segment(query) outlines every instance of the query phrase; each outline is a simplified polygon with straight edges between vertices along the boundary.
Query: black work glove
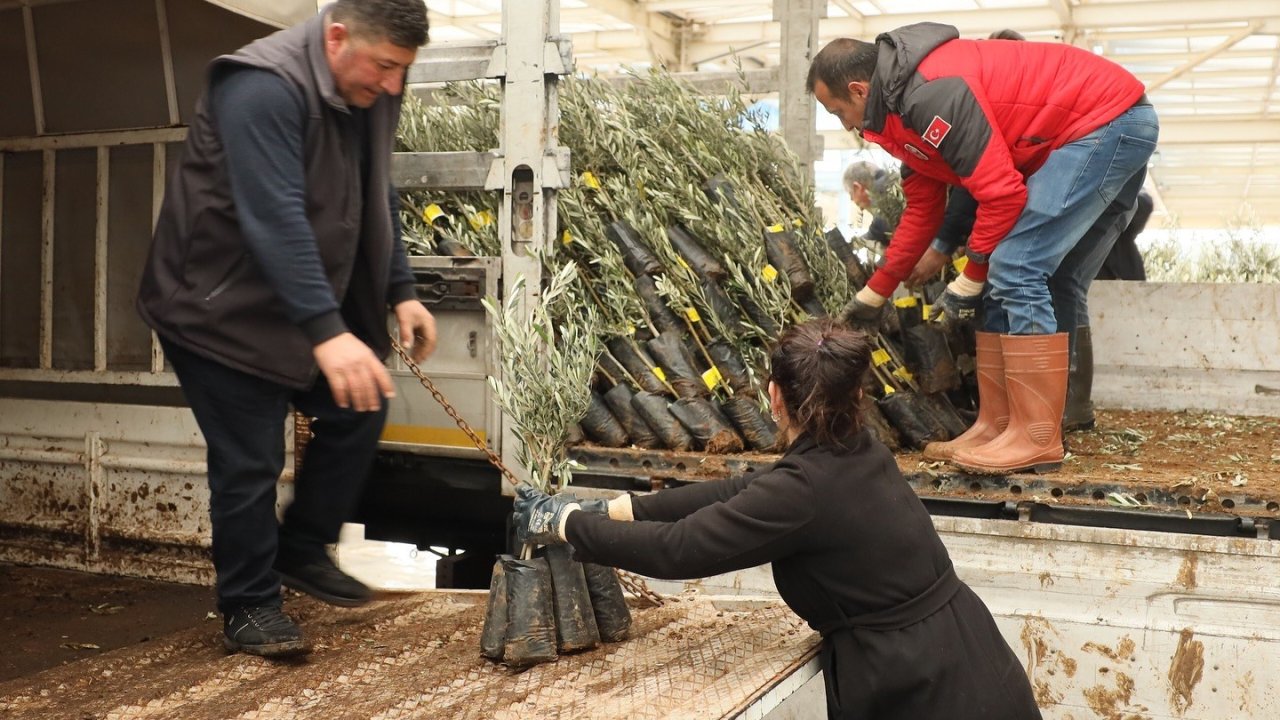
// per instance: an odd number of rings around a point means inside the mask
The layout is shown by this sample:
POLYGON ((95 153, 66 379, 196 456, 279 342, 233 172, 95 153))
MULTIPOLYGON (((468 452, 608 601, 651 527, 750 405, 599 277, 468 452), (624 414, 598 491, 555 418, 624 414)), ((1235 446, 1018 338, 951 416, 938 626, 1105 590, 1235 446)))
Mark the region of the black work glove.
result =
POLYGON ((579 502, 571 496, 563 495, 551 496, 526 484, 522 484, 516 488, 513 523, 516 529, 518 539, 521 543, 547 545, 564 543, 565 539, 560 533, 560 528, 567 513, 580 508, 579 502))
POLYGON ((949 284, 943 294, 933 304, 929 320, 939 323, 946 329, 954 329, 960 326, 975 324, 980 310, 982 298, 981 292, 983 284, 969 279, 962 275, 949 284))
POLYGON ((880 298, 879 295, 865 288, 848 302, 842 310, 840 318, 843 323, 853 328, 871 333, 878 332, 882 322, 886 303, 881 299, 881 304, 876 306, 858 296, 863 296, 868 299, 880 298))

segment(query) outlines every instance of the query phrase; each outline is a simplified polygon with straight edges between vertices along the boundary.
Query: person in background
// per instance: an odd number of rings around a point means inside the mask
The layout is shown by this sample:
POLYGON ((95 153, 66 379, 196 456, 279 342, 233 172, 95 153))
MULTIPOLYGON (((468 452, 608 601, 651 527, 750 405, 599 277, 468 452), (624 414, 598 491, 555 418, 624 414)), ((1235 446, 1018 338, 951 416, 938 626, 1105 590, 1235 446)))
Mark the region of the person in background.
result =
POLYGON ((1136 244, 1137 237, 1143 232, 1152 213, 1154 204, 1151 195, 1144 190, 1139 193, 1134 214, 1124 231, 1120 233, 1102 265, 1095 279, 1102 280, 1116 280, 1143 281, 1147 279, 1142 255, 1136 244))
POLYGON ((787 449, 774 465, 738 478, 692 484, 639 497, 623 495, 607 504, 586 505, 565 494, 550 496, 523 485, 518 489, 514 522, 521 542, 544 544, 569 542, 578 558, 661 578, 699 578, 770 563, 781 599, 822 636, 821 657, 830 719, 913 720, 944 717, 956 720, 1030 720, 1041 717, 1028 678, 981 599, 959 578, 924 506, 900 473, 893 455, 862 423, 859 400, 874 346, 869 336, 826 317, 790 327, 771 351, 768 395, 787 449))
POLYGON ((953 26, 920 22, 880 35, 874 44, 841 37, 814 56, 806 86, 829 112, 903 162, 903 187, 907 205, 884 264, 850 302, 844 314, 854 320, 877 317, 896 286, 908 278, 941 225, 948 185, 962 185, 978 203, 965 269, 934 304, 935 314, 946 322, 973 321, 987 289, 982 333, 978 333, 979 417, 974 426, 947 447, 953 463, 971 472, 1001 474, 1025 470, 1045 471, 1059 468, 1063 457, 1062 426, 1069 363, 1068 336, 1082 322, 1055 307, 1050 283, 1058 282, 1074 295, 1086 289, 1133 208, 1158 136, 1158 121, 1139 80, 1119 65, 1081 49, 1062 44, 995 40, 962 40, 953 26))
MULTIPOLYGON (((883 191, 882 185, 886 180, 887 175, 886 171, 869 162, 859 161, 850 164, 843 173, 843 185, 851 200, 861 211, 872 211, 873 205, 871 193, 883 191)), ((892 229, 886 219, 879 215, 873 214, 872 219, 863 237, 867 240, 882 246, 888 246, 892 229)))
POLYGON ((388 309, 395 313, 400 339, 420 362, 433 351, 436 335, 434 319, 417 298, 398 226, 397 197, 389 173, 406 72, 429 33, 422 0, 339 0, 311 19, 213 60, 180 165, 171 174, 137 299, 138 311, 157 334, 206 440, 217 601, 227 649, 272 657, 297 655, 310 649, 296 624, 282 612, 281 583, 336 605, 355 606, 370 600, 370 589, 338 569, 326 551, 353 510, 374 457, 394 385, 381 359, 389 352, 388 309), (295 498, 277 524, 275 487, 284 466, 284 438, 291 407, 313 418, 305 460, 294 482, 295 498))

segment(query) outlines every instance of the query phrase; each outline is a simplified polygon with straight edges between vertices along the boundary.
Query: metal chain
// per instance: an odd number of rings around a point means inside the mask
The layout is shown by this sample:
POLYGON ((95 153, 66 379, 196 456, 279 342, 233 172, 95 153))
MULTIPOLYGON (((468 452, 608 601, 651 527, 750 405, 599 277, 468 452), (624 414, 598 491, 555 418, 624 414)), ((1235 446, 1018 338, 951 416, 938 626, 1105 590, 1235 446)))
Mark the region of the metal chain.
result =
MULTIPOLYGON (((410 371, 430 393, 449 416, 479 450, 485 453, 490 463, 496 467, 507 481, 514 487, 519 485, 520 481, 459 414, 442 393, 410 357, 393 335, 391 343, 394 349, 410 371)), ((664 604, 663 597, 649 588, 643 578, 624 570, 615 569, 621 585, 629 592, 653 606, 660 606, 664 604)))

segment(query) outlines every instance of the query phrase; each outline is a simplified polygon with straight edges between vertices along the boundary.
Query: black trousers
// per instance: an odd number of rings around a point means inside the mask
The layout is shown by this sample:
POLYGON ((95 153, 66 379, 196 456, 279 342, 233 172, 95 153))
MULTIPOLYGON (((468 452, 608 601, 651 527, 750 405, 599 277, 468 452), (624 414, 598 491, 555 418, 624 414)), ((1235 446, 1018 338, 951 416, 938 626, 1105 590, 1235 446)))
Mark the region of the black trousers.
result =
POLYGON ((364 413, 338 407, 322 374, 308 391, 297 390, 233 369, 162 339, 163 346, 206 441, 213 551, 218 609, 225 614, 239 606, 279 603, 280 579, 274 568, 278 555, 289 564, 323 556, 326 544, 336 543, 341 525, 351 516, 376 452, 386 415, 385 399, 381 411, 364 413), (276 521, 276 484, 284 465, 284 434, 290 406, 313 418, 304 464, 294 484, 294 499, 285 512, 282 524, 276 521))

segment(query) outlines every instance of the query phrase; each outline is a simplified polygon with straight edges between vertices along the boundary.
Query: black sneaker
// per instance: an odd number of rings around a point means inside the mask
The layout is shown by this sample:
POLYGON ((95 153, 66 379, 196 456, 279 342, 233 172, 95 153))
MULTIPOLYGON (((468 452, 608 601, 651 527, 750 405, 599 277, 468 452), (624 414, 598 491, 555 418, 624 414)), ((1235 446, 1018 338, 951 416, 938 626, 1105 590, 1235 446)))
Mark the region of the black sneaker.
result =
POLYGON ((341 571, 327 555, 301 563, 291 563, 277 559, 276 570, 280 573, 282 583, 289 588, 303 592, 331 604, 346 607, 357 607, 368 603, 372 596, 370 589, 358 580, 341 571))
POLYGON ((304 640, 298 626, 275 605, 241 607, 224 616, 224 644, 227 649, 267 657, 286 657, 304 654, 310 651, 309 644, 304 640))

